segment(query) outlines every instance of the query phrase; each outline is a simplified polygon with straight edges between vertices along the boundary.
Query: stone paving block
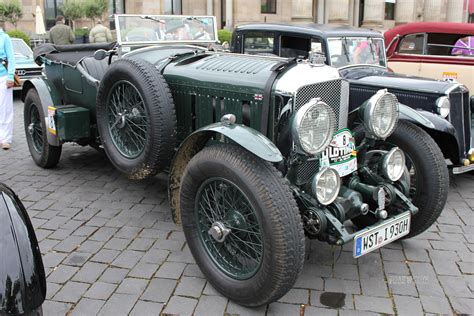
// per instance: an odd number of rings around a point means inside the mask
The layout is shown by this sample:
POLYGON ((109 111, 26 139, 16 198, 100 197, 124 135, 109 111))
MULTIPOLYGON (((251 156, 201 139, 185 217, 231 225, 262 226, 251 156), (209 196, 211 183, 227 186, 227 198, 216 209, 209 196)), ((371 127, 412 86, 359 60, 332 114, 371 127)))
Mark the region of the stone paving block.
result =
POLYGON ((68 237, 72 234, 73 230, 60 228, 60 229, 55 230, 53 233, 48 236, 49 239, 62 240, 66 239, 68 237))
POLYGON ((364 311, 358 311, 346 310, 342 310, 339 312, 339 316, 379 316, 382 314, 370 312, 364 311))
MULTIPOLYGON (((150 228, 144 228, 139 235, 139 237, 144 238, 159 239, 163 239, 163 240, 167 238, 169 234, 169 231, 156 229, 150 228)), ((177 249, 170 249, 173 250, 179 250, 177 249)))
POLYGON ((77 248, 78 248, 81 243, 87 238, 83 236, 69 236, 53 247, 54 250, 64 252, 71 252, 77 248))
POLYGON ((59 265, 64 259, 67 255, 68 254, 63 253, 53 252, 49 252, 42 256, 43 264, 46 267, 51 267, 53 268, 59 265))
MULTIPOLYGON (((387 283, 391 294, 403 295, 410 296, 418 296, 418 292, 416 288, 415 282, 412 276, 392 275, 387 275, 387 283)), ((420 283, 423 282, 423 279, 418 277, 420 279, 420 283)))
POLYGON ((381 297, 388 297, 389 295, 387 287, 387 283, 384 278, 368 278, 366 279, 361 279, 361 283, 362 293, 363 295, 381 297))
POLYGON ((82 298, 79 302, 74 308, 71 314, 73 316, 95 315, 96 315, 105 303, 105 301, 101 300, 85 298, 82 298))
POLYGON ((139 262, 130 272, 128 275, 130 277, 146 279, 150 279, 154 275, 158 268, 158 264, 143 263, 139 262))
POLYGON ((96 253, 103 247, 104 243, 104 242, 88 240, 87 240, 83 242, 78 249, 78 251, 86 253, 94 254, 96 253))
POLYGON ((309 304, 309 294, 310 296, 309 290, 305 289, 292 289, 289 291, 281 298, 278 301, 282 303, 299 304, 309 304))
POLYGON ((59 290, 62 286, 58 284, 52 282, 48 282, 47 280, 47 285, 46 298, 47 300, 51 300, 54 296, 59 290))
POLYGON ((203 291, 204 296, 205 295, 212 296, 223 296, 208 282, 207 282, 205 287, 203 291))
POLYGON ((474 301, 473 297, 469 298, 449 297, 449 301, 450 300, 455 313, 459 315, 473 315, 474 313, 474 301))
MULTIPOLYGON (((89 287, 88 291, 82 296, 94 299, 106 300, 110 297, 117 287, 117 285, 103 282, 98 281, 100 282, 94 282, 90 288, 89 287)), ((49 287, 48 290, 49 292, 49 287)))
POLYGON ((142 229, 138 227, 134 227, 124 226, 115 234, 115 237, 120 238, 134 239, 141 231, 142 229))
POLYGON ((338 311, 329 309, 316 307, 312 306, 306 306, 305 309, 305 316, 336 316, 338 315, 338 311))
POLYGON ((175 288, 177 284, 177 280, 155 278, 150 281, 148 286, 145 291, 141 297, 141 299, 146 300, 163 303, 169 302, 168 301, 175 288))
POLYGON ((460 269, 463 274, 474 274, 474 264, 471 262, 459 262, 457 263, 460 269))
POLYGON ((195 264, 188 264, 185 269, 183 273, 184 276, 191 276, 201 278, 205 278, 205 277, 198 266, 195 264))
POLYGON ((105 264, 93 262, 87 262, 76 274, 73 278, 73 280, 81 282, 94 283, 105 270, 108 266, 105 264))
POLYGON ((164 262, 158 270, 156 274, 156 277, 165 278, 176 279, 180 278, 180 277, 183 272, 186 265, 185 263, 173 262, 164 262))
POLYGON ((91 226, 84 226, 77 228, 73 233, 73 235, 80 236, 84 236, 88 237, 94 233, 97 229, 97 227, 91 226))
POLYGON ((151 247, 155 241, 155 239, 143 238, 136 238, 128 247, 128 249, 133 250, 146 251, 151 248, 151 247))
POLYGON ((99 280, 108 283, 118 284, 119 283, 124 279, 129 272, 131 270, 125 269, 112 267, 108 267, 100 277, 99 280))
POLYGON ((358 268, 357 265, 353 264, 338 264, 334 266, 333 273, 334 276, 341 279, 354 280, 359 280, 358 268))
POLYGON ((144 301, 138 301, 132 310, 130 314, 132 316, 151 316, 160 315, 161 310, 162 310, 164 305, 159 303, 144 301))
POLYGON ((163 313, 167 314, 188 315, 192 315, 196 306, 198 302, 198 300, 192 298, 188 298, 179 296, 172 296, 169 302, 164 309, 163 313))
POLYGON ((248 316, 264 316, 266 313, 266 306, 261 306, 257 308, 250 308, 239 305, 231 301, 229 301, 226 309, 226 313, 231 315, 248 316))
POLYGON ((115 260, 116 256, 117 258, 121 252, 117 250, 107 249, 102 249, 94 255, 91 259, 93 261, 110 264, 111 263, 115 260))
POLYGON ((422 303, 423 309, 424 311, 428 313, 441 314, 452 314, 452 311, 448 301, 445 296, 428 296, 420 295, 421 305, 422 303))
POLYGON ((158 265, 162 264, 165 261, 169 254, 169 251, 165 250, 153 249, 149 249, 140 260, 140 262, 145 263, 152 263, 158 265))
POLYGON ((453 250, 464 251, 466 250, 466 246, 462 243, 453 241, 431 241, 431 243, 434 249, 443 250, 453 250))
POLYGON ((408 264, 412 273, 415 284, 420 295, 429 296, 444 296, 444 293, 439 283, 438 279, 432 266, 428 263, 424 263, 410 262, 408 264))
POLYGON ((70 309, 72 305, 73 304, 60 302, 50 301, 45 301, 42 306, 43 310, 43 315, 54 316, 63 316, 67 314, 70 309))
POLYGON ((82 296, 86 291, 89 288, 90 284, 84 283, 74 282, 70 281, 65 284, 56 294, 53 299, 56 301, 67 302, 72 303, 76 303, 80 300, 82 296))
POLYGON ((401 262, 405 261, 405 257, 403 251, 398 249, 395 249, 381 248, 381 255, 383 260, 386 261, 390 261, 401 262))
POLYGON ((118 238, 112 237, 106 244, 105 242, 104 248, 118 250, 125 250, 131 242, 130 239, 118 238))
POLYGON ((76 251, 71 253, 70 254, 63 262, 64 264, 68 265, 79 266, 79 267, 84 265, 92 255, 88 253, 84 253, 76 251))
POLYGON ((344 280, 332 278, 333 279, 326 279, 325 282, 325 291, 330 292, 337 292, 355 294, 360 294, 361 290, 360 289, 360 285, 358 281, 344 280))
MULTIPOLYGON (((89 238, 90 240, 101 241, 108 241, 117 231, 117 229, 116 228, 108 227, 101 227, 90 237, 89 238)), ((88 225, 92 226, 89 222, 88 225)))
POLYGON ((210 296, 204 295, 199 298, 198 306, 197 304, 194 314, 196 316, 204 316, 219 315, 223 315, 228 301, 226 298, 218 296, 210 296))
POLYGON ((388 314, 392 314, 394 313, 391 300, 386 298, 382 298, 365 296, 360 296, 356 295, 354 298, 355 300, 355 304, 356 310, 368 311, 388 314))
POLYGON ((273 303, 269 305, 267 311, 267 315, 279 315, 283 316, 292 315, 298 315, 300 311, 300 307, 299 305, 287 304, 280 303, 276 302, 278 303, 273 303))
POLYGON ((48 276, 47 281, 61 284, 66 282, 80 269, 77 267, 70 266, 64 265, 60 265, 48 276))
POLYGON ((129 268, 130 269, 134 267, 145 253, 140 251, 128 250, 124 250, 126 251, 121 252, 119 256, 112 262, 112 265, 119 267, 125 268, 129 268))
POLYGON ((120 284, 116 291, 116 293, 127 294, 132 294, 141 295, 147 286, 148 284, 148 280, 132 278, 125 278, 120 284))
POLYGON ((185 249, 186 250, 180 251, 172 251, 169 255, 167 259, 167 261, 172 262, 177 262, 192 263, 190 264, 195 263, 194 259, 191 254, 190 251, 185 249))
POLYGON ((397 312, 397 315, 402 316, 407 315, 405 316, 421 315, 423 314, 423 310, 419 299, 417 298, 410 297, 406 296, 393 296, 394 301, 397 312))
POLYGON ((154 243, 153 248, 155 248, 164 250, 175 251, 180 251, 184 245, 184 241, 178 240, 163 240, 159 239, 154 243))
POLYGON ((350 309, 354 309, 353 299, 353 295, 340 292, 333 292, 325 291, 327 292, 312 290, 310 292, 310 305, 313 306, 332 309, 334 305, 341 306, 339 309, 341 310, 350 309), (321 298, 322 295, 327 297, 325 298, 321 298), (330 297, 328 302, 327 296, 330 297), (334 296, 337 295, 337 298, 334 296))
POLYGON ((444 291, 448 296, 462 297, 467 298, 472 298, 473 296, 470 290, 468 289, 466 281, 462 277, 446 276, 438 276, 439 280, 444 291))
POLYGON ((385 260, 383 264, 384 266, 384 270, 386 274, 395 275, 408 275, 411 273, 410 272, 406 263, 404 262, 391 262, 389 261, 385 262, 385 260))
POLYGON ((189 277, 183 276, 180 281, 176 289, 174 294, 176 295, 190 297, 194 297, 198 298, 201 294, 204 287, 206 283, 206 280, 202 278, 193 277, 189 277))
POLYGON ((103 306, 101 310, 99 311, 99 315, 127 315, 131 311, 133 307, 136 303, 138 299, 138 295, 120 294, 116 293, 111 296, 106 302, 103 306))

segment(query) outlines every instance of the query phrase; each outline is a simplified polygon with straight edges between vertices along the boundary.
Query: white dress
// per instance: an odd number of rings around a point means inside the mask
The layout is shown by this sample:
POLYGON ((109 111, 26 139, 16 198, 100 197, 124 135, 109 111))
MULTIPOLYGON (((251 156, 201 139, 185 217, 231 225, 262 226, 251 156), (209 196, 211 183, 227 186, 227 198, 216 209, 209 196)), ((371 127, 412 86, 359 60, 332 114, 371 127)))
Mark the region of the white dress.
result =
POLYGON ((12 142, 13 130, 13 89, 7 89, 6 83, 7 79, 7 76, 1 76, 0 79, 0 144, 12 142))

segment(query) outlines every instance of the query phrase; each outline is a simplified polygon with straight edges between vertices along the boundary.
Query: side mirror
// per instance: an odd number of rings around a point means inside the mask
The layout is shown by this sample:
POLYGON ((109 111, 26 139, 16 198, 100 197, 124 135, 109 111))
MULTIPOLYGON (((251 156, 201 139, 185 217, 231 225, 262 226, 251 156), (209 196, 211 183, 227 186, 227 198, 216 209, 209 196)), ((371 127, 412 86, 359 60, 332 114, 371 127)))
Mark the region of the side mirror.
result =
POLYGON ((95 58, 93 59, 99 60, 103 60, 108 54, 108 52, 107 51, 103 49, 98 49, 100 50, 95 51, 93 57, 95 58))

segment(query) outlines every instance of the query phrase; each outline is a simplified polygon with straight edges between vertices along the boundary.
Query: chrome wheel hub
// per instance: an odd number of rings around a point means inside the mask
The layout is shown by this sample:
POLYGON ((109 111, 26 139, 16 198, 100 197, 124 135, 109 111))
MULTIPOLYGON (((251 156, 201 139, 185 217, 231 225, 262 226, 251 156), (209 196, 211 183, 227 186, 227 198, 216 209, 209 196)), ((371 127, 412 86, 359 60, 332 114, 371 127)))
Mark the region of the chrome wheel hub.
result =
POLYGON ((218 221, 214 222, 210 229, 209 228, 208 234, 213 237, 216 241, 220 243, 224 242, 227 236, 231 231, 230 229, 226 228, 226 226, 222 223, 218 221))
POLYGON ((28 133, 31 135, 33 135, 34 131, 35 125, 34 123, 30 123, 28 126, 28 133))

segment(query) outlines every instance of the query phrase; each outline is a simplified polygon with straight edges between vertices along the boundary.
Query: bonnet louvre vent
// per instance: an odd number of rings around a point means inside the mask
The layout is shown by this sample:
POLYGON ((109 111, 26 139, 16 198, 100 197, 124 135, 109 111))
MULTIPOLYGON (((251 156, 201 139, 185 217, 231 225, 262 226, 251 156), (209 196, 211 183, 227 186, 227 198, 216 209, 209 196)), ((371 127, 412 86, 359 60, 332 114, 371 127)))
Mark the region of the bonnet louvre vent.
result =
POLYGON ((263 70, 263 69, 271 67, 274 63, 274 61, 270 61, 258 58, 254 58, 235 56, 220 56, 208 59, 195 68, 203 70, 220 72, 237 73, 256 74, 263 70))

